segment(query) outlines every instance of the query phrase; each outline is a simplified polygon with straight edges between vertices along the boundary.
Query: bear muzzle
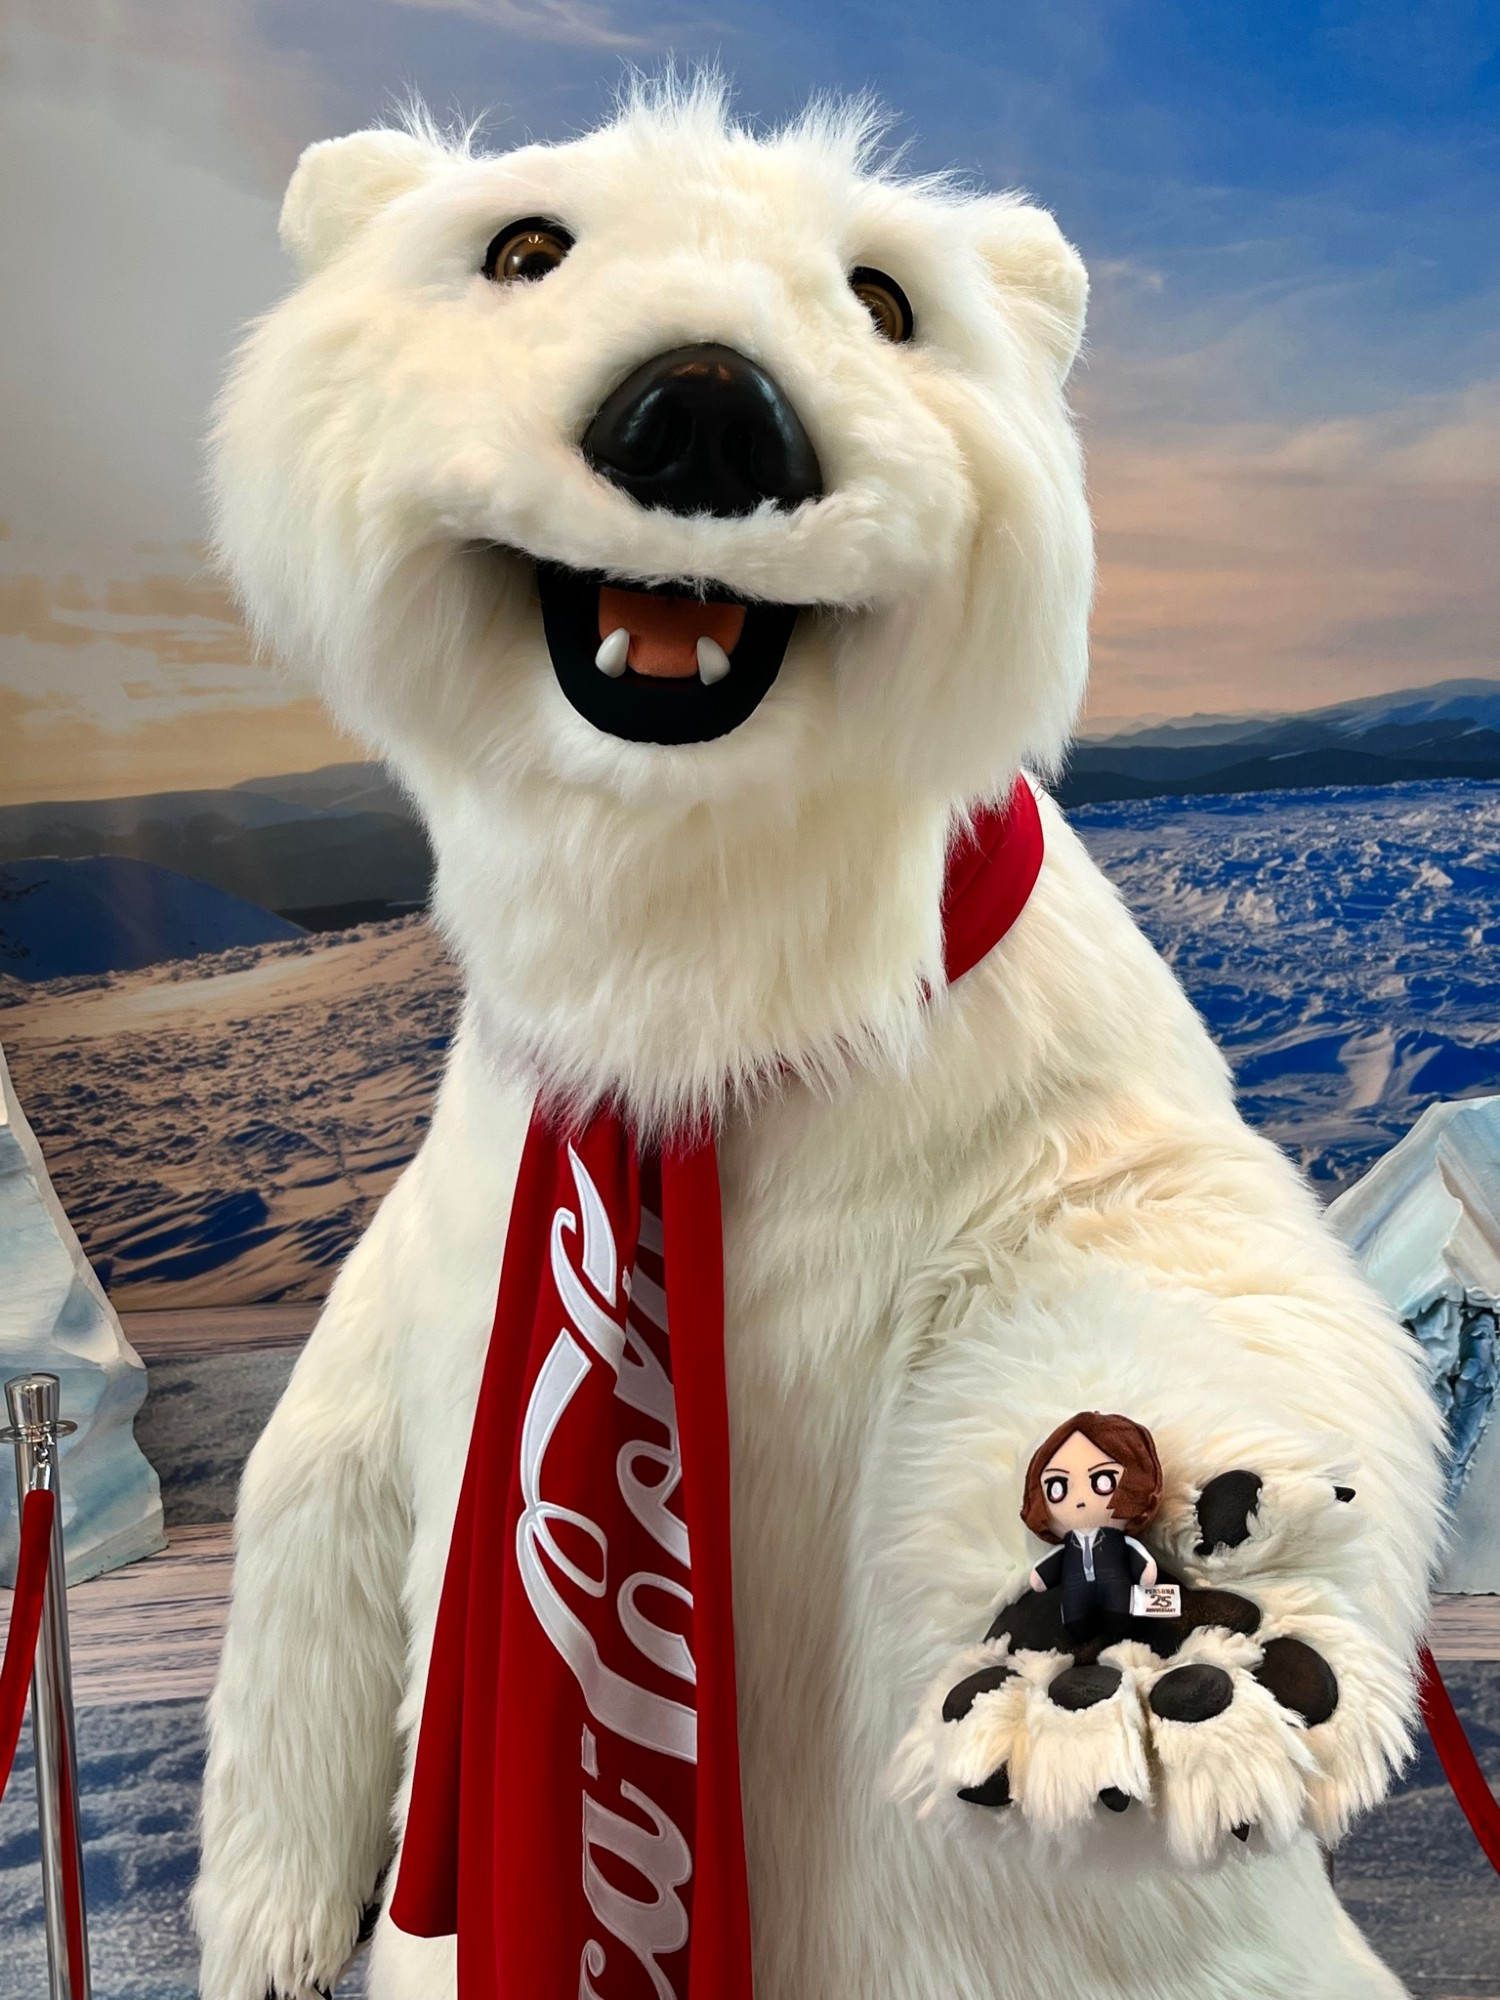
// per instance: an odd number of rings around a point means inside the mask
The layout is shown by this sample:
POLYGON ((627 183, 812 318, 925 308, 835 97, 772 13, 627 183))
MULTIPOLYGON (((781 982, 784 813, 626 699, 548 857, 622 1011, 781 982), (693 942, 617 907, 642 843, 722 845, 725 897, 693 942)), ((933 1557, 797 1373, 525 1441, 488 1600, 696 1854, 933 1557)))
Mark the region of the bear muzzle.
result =
POLYGON ((780 385, 755 362, 726 345, 705 343, 671 349, 641 364, 606 398, 585 431, 579 449, 593 470, 643 505, 686 516, 702 514, 731 518, 748 515, 767 502, 785 510, 822 496, 825 487, 818 457, 799 415, 780 385))
MULTIPOLYGON (((694 580, 655 586, 626 577, 537 562, 538 589, 546 640, 559 685, 574 709, 597 729, 628 741, 678 745, 711 741, 739 727, 763 700, 778 675, 800 607, 749 600, 714 582, 694 580)), ((668 350, 639 365, 606 397, 584 432, 578 450, 591 469, 642 507, 685 517, 744 518, 767 506, 786 511, 824 496, 820 462, 803 422, 778 382, 755 361, 722 344, 702 343, 668 350)))

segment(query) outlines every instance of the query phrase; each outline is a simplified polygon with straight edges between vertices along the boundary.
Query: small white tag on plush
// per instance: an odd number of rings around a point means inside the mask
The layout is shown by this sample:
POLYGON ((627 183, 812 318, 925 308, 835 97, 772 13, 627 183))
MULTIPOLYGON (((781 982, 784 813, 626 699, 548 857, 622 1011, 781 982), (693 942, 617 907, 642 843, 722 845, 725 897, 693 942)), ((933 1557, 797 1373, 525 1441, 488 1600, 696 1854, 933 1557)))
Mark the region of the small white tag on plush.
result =
POLYGON ((1144 1617, 1177 1618, 1181 1616, 1181 1588, 1174 1584, 1157 1583, 1149 1585, 1136 1584, 1132 1587, 1130 1613, 1131 1617, 1144 1617))

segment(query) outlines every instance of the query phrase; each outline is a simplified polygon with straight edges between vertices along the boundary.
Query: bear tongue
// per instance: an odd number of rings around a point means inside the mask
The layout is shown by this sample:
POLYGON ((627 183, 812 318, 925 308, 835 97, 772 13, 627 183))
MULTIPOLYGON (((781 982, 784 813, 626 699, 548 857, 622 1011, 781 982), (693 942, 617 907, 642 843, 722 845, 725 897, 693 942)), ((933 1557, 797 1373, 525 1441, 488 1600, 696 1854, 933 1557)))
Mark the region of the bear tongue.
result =
POLYGON ((601 640, 622 627, 631 634, 627 663, 639 675, 667 678, 688 678, 698 673, 697 639, 708 636, 730 655, 743 630, 745 606, 654 593, 636 592, 604 584, 599 591, 598 626, 601 640))

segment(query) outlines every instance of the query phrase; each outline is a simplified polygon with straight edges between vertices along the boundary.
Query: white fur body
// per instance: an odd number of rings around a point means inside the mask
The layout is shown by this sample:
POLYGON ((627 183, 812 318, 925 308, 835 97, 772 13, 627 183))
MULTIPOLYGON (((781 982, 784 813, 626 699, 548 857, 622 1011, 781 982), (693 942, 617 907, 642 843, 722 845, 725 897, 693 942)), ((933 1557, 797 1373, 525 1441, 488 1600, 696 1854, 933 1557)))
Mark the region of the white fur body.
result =
MULTIPOLYGON (((825 591, 794 576, 785 523, 647 522, 663 553, 634 572, 717 576, 762 561, 787 599, 840 599, 838 621, 818 620, 742 732, 695 752, 594 743, 556 703, 513 578, 477 583, 427 525, 408 547, 381 547, 378 582, 337 581, 350 508, 302 410, 308 505, 341 525, 284 517, 298 477, 259 436, 275 432, 276 346, 306 356, 294 315, 266 328, 226 412, 224 546, 264 630, 284 651, 304 642, 344 716, 365 728, 406 777, 433 826, 439 912, 469 974, 469 1003, 427 1140, 338 1280, 282 1404, 250 1461, 238 1520, 236 1599, 212 1713, 203 1870, 204 2000, 309 1999, 349 1949, 400 1803, 491 1313, 508 1202, 537 1069, 577 1094, 621 1092, 647 1127, 727 1086, 719 1106, 743 1793, 759 2000, 1352 2000, 1396 1993, 1328 1889, 1314 1834, 1329 1836, 1382 1791, 1412 1710, 1409 1663, 1424 1614, 1437 1511, 1436 1423, 1412 1345, 1323 1229, 1312 1197, 1271 1145, 1239 1120, 1222 1060, 1166 968, 1059 816, 1046 802, 1047 860, 1031 903, 1000 948, 950 993, 936 979, 942 854, 955 813, 1047 760, 1076 701, 1088 554, 1078 538, 1081 485, 1061 403, 1052 278, 1040 319, 1022 301, 1003 342, 1031 344, 1008 381, 1032 403, 1030 483, 1008 483, 1055 573, 1008 625, 1005 594, 986 600, 995 561, 985 472, 969 465, 942 546, 921 543, 906 500, 869 501, 904 555, 887 600, 849 578, 859 536, 828 527, 825 591), (1342 1690, 1335 1716, 1305 1732, 1251 1678, 1258 1643, 1199 1634, 1195 1656, 1232 1672, 1237 1698, 1224 1717, 1152 1728, 1143 1697, 1163 1663, 1129 1656, 1121 1697, 1105 1713, 1051 1707, 1045 1661, 1027 1656, 1023 1691, 979 1707, 961 1739, 934 1737, 931 1703, 967 1661, 1038 1553, 1018 1520, 1027 1455, 1061 1414, 1093 1406, 1128 1411, 1158 1438, 1169 1486, 1152 1545, 1192 1580, 1227 1582, 1330 1661, 1342 1690), (1198 1559, 1192 1501, 1209 1477, 1231 1468, 1264 1474, 1260 1516, 1241 1548, 1198 1559), (1002 1740, 1016 1777, 1016 1805, 1002 1814, 958 1804, 952 1786, 982 1778, 1002 1740), (906 1738, 907 1775, 944 1795, 924 1816, 892 1795, 892 1761, 906 1738), (1094 1793, 1118 1782, 1141 1800, 1121 1819, 1093 1809, 1094 1793), (934 1739, 985 1768, 940 1770, 934 1739), (1226 1834, 1242 1818, 1261 1827, 1244 1848, 1226 1834)), ((443 2000, 453 1989, 452 1943, 397 1934, 382 1918, 370 1978, 373 2000, 443 2000)), ((940 440, 904 474, 929 525, 956 476, 940 440)), ((505 538, 580 563, 567 502, 505 538)), ((581 494, 595 533, 641 532, 618 496, 581 494)), ((771 301, 756 349, 794 376, 771 301)), ((849 509, 862 506, 858 421, 850 416, 849 509)), ((668 317, 661 348, 683 333, 720 338, 727 329, 668 317)), ((970 389, 918 385, 952 412, 970 389)), ((804 370, 799 397, 817 415, 821 387, 804 370)))

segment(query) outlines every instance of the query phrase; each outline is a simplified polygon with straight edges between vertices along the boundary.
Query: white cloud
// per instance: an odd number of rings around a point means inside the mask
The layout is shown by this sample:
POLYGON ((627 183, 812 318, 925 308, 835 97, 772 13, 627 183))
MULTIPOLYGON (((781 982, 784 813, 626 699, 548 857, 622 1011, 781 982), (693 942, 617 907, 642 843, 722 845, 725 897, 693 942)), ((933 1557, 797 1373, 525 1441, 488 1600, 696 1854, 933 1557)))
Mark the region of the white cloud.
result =
POLYGON ((1500 674, 1500 384, 1491 383, 1361 417, 1305 423, 1189 423, 1093 428, 1090 477, 1100 533, 1101 581, 1097 608, 1093 708, 1097 714, 1297 708, 1459 676, 1500 674))

